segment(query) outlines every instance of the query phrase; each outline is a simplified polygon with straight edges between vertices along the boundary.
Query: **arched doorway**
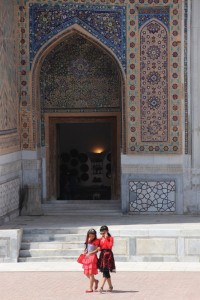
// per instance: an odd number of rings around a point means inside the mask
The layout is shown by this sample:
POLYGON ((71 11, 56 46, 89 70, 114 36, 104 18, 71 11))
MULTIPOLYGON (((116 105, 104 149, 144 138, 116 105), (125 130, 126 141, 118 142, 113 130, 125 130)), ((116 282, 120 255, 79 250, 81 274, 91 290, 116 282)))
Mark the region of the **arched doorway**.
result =
POLYGON ((41 55, 40 68, 38 71, 40 85, 38 93, 40 98, 40 102, 39 109, 41 113, 41 120, 40 137, 41 145, 44 149, 44 154, 43 161, 45 161, 46 171, 43 175, 43 198, 48 199, 64 199, 71 197, 75 199, 83 198, 86 193, 86 199, 91 200, 95 198, 116 199, 120 199, 120 152, 122 140, 122 131, 121 124, 122 106, 124 94, 123 86, 123 76, 119 64, 113 56, 105 49, 95 41, 81 32, 73 31, 64 38, 63 38, 47 51, 41 55), (83 149, 83 141, 79 149, 72 144, 67 145, 73 134, 72 126, 78 128, 75 132, 85 128, 85 134, 89 131, 86 129, 88 125, 92 128, 97 130, 101 129, 109 140, 106 150, 100 155, 102 159, 96 159, 92 149, 83 149), (76 185, 79 181, 79 191, 84 190, 80 196, 80 192, 74 196, 63 196, 63 178, 65 178, 76 170, 76 185), (84 154, 89 158, 85 167, 78 160, 78 175, 77 168, 73 168, 63 161, 69 155, 71 155, 70 164, 75 164, 75 160, 71 154, 74 149, 79 157, 84 154), (103 174, 94 175, 95 164, 100 166, 104 169, 103 174), (87 196, 86 180, 89 175, 90 190, 87 196), (112 157, 111 162, 105 160, 110 157, 112 157), (66 143, 63 147, 63 139, 66 139, 66 143), (89 168, 88 174, 83 169, 89 168), (103 193, 98 191, 103 189, 103 193), (62 133, 66 130, 66 134, 62 133))

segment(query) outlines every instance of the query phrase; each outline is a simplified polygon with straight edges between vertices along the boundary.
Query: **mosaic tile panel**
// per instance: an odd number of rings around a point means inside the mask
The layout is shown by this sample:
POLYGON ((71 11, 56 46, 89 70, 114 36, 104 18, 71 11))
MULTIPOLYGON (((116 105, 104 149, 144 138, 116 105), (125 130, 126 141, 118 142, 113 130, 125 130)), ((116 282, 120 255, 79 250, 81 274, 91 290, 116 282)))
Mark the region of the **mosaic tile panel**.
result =
MULTIPOLYGON (((148 22, 141 28, 140 33, 140 100, 141 104, 140 108, 141 128, 141 141, 144 142, 156 142, 154 141, 165 142, 168 140, 168 72, 168 33, 166 28, 161 23, 154 19, 148 22)), ((140 14, 139 16, 139 23, 140 21, 140 14)))
POLYGON ((176 188, 175 181, 129 181, 129 194, 130 208, 130 212, 137 212, 142 213, 153 212, 151 213, 160 212, 172 212, 172 213, 176 211, 176 207, 175 196, 176 188))
POLYGON ((125 48, 125 34, 126 30, 125 23, 125 7, 121 6, 96 5, 80 4, 62 4, 57 3, 56 5, 35 3, 34 5, 30 3, 29 8, 30 30, 30 62, 32 62, 35 55, 44 43, 56 34, 76 23, 96 37, 113 51, 125 67, 126 62, 125 59, 126 55, 125 48))
POLYGON ((119 74, 115 64, 109 56, 103 51, 81 36, 77 34, 69 38, 54 48, 44 61, 41 70, 41 100, 42 112, 47 112, 57 110, 61 110, 78 109, 82 111, 85 109, 99 110, 104 109, 105 110, 111 109, 120 110, 121 91, 119 74))
POLYGON ((18 124, 18 104, 17 81, 17 66, 16 57, 15 36, 15 20, 14 1, 8 1, 2 0, 0 3, 0 153, 7 153, 13 150, 12 148, 16 150, 19 145, 19 138, 16 138, 13 134, 17 134, 18 124), (13 137, 9 137, 11 133, 13 137))

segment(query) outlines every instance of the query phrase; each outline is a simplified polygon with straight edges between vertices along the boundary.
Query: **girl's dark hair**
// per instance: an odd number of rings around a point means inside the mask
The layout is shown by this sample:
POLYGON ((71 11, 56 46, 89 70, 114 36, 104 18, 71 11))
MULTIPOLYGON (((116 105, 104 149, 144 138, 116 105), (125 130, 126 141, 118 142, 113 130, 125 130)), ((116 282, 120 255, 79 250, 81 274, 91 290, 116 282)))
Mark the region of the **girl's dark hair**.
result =
POLYGON ((93 234, 95 236, 93 240, 93 241, 97 239, 97 233, 95 229, 91 228, 92 229, 89 229, 87 233, 85 243, 87 249, 88 240, 89 236, 89 234, 93 234))
POLYGON ((101 226, 100 231, 100 232, 105 231, 107 231, 108 232, 108 236, 112 236, 111 235, 109 232, 109 231, 108 226, 105 225, 101 226))

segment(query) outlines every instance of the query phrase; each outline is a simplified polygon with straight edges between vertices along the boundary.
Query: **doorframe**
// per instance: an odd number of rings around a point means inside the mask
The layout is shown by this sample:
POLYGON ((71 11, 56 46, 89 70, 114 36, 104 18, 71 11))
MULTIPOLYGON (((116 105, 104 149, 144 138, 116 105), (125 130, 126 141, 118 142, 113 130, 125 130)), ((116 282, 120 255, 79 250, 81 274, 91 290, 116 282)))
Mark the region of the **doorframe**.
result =
POLYGON ((58 147, 57 124, 62 123, 87 122, 112 122, 112 130, 111 134, 115 141, 112 144, 112 153, 114 153, 113 164, 113 172, 111 188, 115 191, 111 194, 114 194, 114 200, 121 200, 121 150, 121 131, 122 133, 121 124, 121 112, 92 112, 90 113, 45 113, 45 132, 46 166, 46 182, 47 200, 56 200, 58 191, 58 178, 57 174, 58 166, 57 168, 58 156, 58 147), (116 150, 114 148, 116 144, 116 150))

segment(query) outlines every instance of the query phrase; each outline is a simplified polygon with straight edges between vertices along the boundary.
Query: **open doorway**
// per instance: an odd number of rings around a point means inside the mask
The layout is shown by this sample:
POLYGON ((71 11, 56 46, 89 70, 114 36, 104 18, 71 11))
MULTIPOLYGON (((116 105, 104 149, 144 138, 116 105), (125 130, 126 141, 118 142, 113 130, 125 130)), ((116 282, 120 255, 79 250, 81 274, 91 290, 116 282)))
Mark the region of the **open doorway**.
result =
POLYGON ((59 186, 59 200, 97 200, 102 199, 107 200, 111 199, 111 185, 112 180, 111 163, 112 152, 111 145, 111 141, 112 135, 110 122, 101 122, 89 123, 83 122, 85 123, 67 123, 57 124, 59 149, 58 162, 59 186))
POLYGON ((120 186, 119 181, 120 177, 119 168, 119 130, 117 117, 83 117, 61 118, 50 118, 50 135, 49 139, 50 143, 49 154, 55 154, 49 156, 49 186, 50 198, 61 200, 110 200, 119 199, 120 191, 120 186))

